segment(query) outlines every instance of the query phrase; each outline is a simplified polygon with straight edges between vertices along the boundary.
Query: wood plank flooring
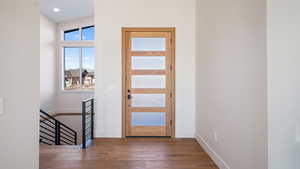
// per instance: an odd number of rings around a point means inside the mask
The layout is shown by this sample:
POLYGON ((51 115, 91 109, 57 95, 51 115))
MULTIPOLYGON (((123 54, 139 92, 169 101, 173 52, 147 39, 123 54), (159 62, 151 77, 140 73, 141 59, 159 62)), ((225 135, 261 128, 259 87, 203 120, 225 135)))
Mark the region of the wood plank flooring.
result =
POLYGON ((128 138, 124 139, 94 139, 93 146, 85 150, 81 150, 78 146, 40 146, 40 169, 218 169, 218 168, 200 146, 194 139, 180 139, 158 138, 128 138))

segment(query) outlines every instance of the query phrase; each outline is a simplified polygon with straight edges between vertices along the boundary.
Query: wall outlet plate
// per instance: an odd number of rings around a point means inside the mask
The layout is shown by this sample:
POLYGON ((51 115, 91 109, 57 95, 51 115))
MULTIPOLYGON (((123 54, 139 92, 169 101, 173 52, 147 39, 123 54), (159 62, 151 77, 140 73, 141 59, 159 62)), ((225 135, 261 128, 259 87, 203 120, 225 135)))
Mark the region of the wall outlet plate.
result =
POLYGON ((0 96, 0 115, 4 114, 4 98, 1 98, 0 96))

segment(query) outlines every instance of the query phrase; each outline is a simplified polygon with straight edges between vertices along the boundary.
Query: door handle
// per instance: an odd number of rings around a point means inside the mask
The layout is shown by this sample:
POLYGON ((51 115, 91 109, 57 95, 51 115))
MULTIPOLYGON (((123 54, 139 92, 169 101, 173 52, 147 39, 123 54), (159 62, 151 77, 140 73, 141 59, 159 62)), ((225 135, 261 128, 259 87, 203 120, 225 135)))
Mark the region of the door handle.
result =
POLYGON ((131 95, 128 95, 128 96, 129 101, 132 97, 131 95))

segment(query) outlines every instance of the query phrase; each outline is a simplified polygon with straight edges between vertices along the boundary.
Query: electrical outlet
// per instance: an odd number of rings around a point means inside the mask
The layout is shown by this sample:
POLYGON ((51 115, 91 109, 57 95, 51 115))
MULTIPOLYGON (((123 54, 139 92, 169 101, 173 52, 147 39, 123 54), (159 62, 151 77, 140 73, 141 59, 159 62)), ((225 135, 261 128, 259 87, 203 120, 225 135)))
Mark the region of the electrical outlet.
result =
POLYGON ((214 140, 217 144, 218 142, 218 136, 217 132, 215 132, 213 133, 214 139, 214 140))
POLYGON ((3 114, 4 114, 4 98, 0 98, 0 115, 3 114))

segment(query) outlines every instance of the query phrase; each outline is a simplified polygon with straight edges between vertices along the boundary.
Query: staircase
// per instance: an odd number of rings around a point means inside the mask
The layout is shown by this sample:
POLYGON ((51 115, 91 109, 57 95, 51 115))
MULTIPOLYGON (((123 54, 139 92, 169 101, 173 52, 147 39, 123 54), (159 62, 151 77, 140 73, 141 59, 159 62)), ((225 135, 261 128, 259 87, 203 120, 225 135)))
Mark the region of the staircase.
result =
POLYGON ((40 110, 40 143, 42 143, 48 145, 77 145, 77 132, 72 129, 49 114, 42 110, 40 110))
MULTIPOLYGON (((40 143, 46 145, 77 145, 78 141, 77 138, 78 140, 77 132, 70 127, 65 124, 57 119, 46 112, 42 110, 40 110, 40 143)), ((92 140, 94 139, 94 99, 93 98, 82 101, 81 127, 82 137, 82 144, 80 148, 85 149, 92 144, 92 140)))

